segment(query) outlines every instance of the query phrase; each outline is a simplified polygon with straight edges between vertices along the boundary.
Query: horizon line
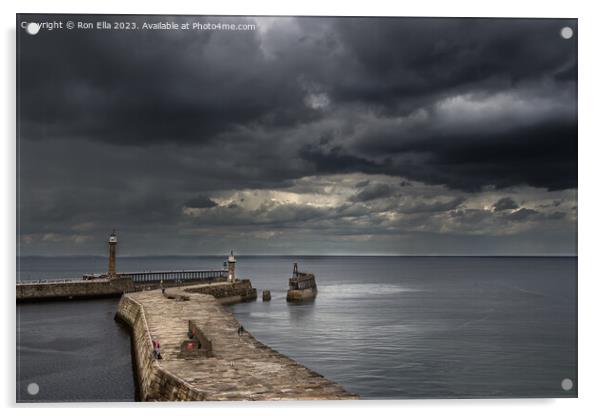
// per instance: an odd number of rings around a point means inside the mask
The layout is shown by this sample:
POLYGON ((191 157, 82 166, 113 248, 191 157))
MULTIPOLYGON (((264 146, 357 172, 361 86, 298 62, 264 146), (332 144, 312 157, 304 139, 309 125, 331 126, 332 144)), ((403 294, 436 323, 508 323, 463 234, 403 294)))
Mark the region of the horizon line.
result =
MULTIPOLYGON (((349 254, 276 254, 259 254, 249 253, 247 254, 234 254, 238 257, 292 257, 296 256, 315 257, 578 257, 578 253, 569 254, 565 253, 555 254, 458 254, 387 254, 371 253, 349 254)), ((218 253, 220 254, 151 254, 129 255, 121 255, 117 258, 132 258, 155 257, 227 257, 228 254, 218 253)), ((88 257, 105 258, 108 256, 92 254, 67 254, 63 255, 41 254, 28 254, 24 255, 17 255, 16 258, 33 257, 58 258, 88 257)))

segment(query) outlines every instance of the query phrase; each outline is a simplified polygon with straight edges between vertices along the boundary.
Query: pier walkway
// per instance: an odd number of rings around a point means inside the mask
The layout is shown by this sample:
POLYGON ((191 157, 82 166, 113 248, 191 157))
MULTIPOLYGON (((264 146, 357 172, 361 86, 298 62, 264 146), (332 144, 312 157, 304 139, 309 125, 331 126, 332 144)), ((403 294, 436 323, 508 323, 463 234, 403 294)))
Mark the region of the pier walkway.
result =
POLYGON ((239 334, 240 324, 229 311, 225 309, 214 296, 197 292, 209 293, 225 283, 209 284, 167 289, 164 295, 158 290, 123 294, 116 317, 127 323, 132 329, 133 344, 141 400, 313 400, 357 399, 357 396, 344 390, 341 386, 257 341, 251 334, 245 331, 239 334), (181 353, 181 344, 188 339, 189 321, 193 322, 204 338, 211 342, 211 354, 207 356, 189 356, 181 353), (152 340, 160 341, 162 360, 153 358, 152 340))

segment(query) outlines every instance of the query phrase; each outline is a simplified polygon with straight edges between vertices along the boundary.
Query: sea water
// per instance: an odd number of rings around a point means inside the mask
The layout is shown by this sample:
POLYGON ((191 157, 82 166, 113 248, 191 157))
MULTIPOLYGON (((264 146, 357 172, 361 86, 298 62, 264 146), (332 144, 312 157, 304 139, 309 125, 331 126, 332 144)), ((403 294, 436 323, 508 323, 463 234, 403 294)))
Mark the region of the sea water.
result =
MULTIPOLYGON (((258 301, 230 306, 237 319, 260 341, 331 379, 365 399, 440 398, 455 397, 575 397, 577 390, 577 259, 573 257, 455 257, 239 256, 236 277, 251 279, 258 292, 258 301), (315 273, 319 292, 315 301, 303 304, 288 304, 285 299, 288 279, 292 273, 293 262, 298 262, 300 270, 315 273), (271 290, 272 301, 261 302, 262 289, 271 290), (573 389, 566 391, 560 387, 563 379, 572 379, 573 389)), ((22 304, 17 305, 17 388, 19 401, 119 401, 136 399, 128 331, 113 319, 118 299, 100 300, 22 304), (40 392, 34 396, 27 393, 27 386, 36 382, 40 392)), ((84 273, 101 272, 106 268, 106 259, 98 257, 22 257, 19 262, 21 280, 76 277, 84 273)), ((221 268, 224 257, 175 257, 131 257, 118 259, 118 271, 205 269, 221 268)))

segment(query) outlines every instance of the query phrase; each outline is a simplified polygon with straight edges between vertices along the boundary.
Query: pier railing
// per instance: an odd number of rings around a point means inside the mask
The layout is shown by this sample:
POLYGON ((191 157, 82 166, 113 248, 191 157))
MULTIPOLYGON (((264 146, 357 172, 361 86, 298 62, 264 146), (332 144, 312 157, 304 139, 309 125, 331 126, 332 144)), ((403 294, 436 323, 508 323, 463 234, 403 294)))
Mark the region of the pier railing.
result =
POLYGON ((147 283, 164 281, 165 282, 183 281, 224 280, 228 279, 228 270, 183 270, 181 271, 152 271, 144 272, 122 273, 117 274, 118 277, 131 278, 134 283, 147 283))
MULTIPOLYGON (((228 270, 183 270, 179 271, 154 271, 132 272, 125 272, 117 273, 116 277, 123 278, 131 278, 134 283, 159 283, 161 280, 167 283, 172 282, 199 281, 214 281, 227 280, 228 276, 228 270)), ((82 281, 82 279, 73 278, 71 279, 51 279, 23 280, 17 281, 17 285, 45 284, 54 283, 74 283, 82 281)), ((91 280, 104 279, 108 277, 106 274, 84 274, 83 280, 91 280)))

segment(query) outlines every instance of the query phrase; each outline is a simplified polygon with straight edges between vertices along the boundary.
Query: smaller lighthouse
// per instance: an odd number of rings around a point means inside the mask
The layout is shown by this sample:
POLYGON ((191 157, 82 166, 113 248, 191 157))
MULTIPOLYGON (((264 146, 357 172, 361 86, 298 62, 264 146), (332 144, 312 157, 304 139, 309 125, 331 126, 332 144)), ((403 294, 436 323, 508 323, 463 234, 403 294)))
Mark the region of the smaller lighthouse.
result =
POLYGON ((108 278, 116 278, 116 253, 117 239, 116 234, 114 229, 109 238, 108 242, 109 248, 109 255, 108 278))
POLYGON ((234 256, 233 251, 232 250, 227 260, 228 280, 230 282, 234 282, 236 279, 235 272, 236 260, 234 256))

